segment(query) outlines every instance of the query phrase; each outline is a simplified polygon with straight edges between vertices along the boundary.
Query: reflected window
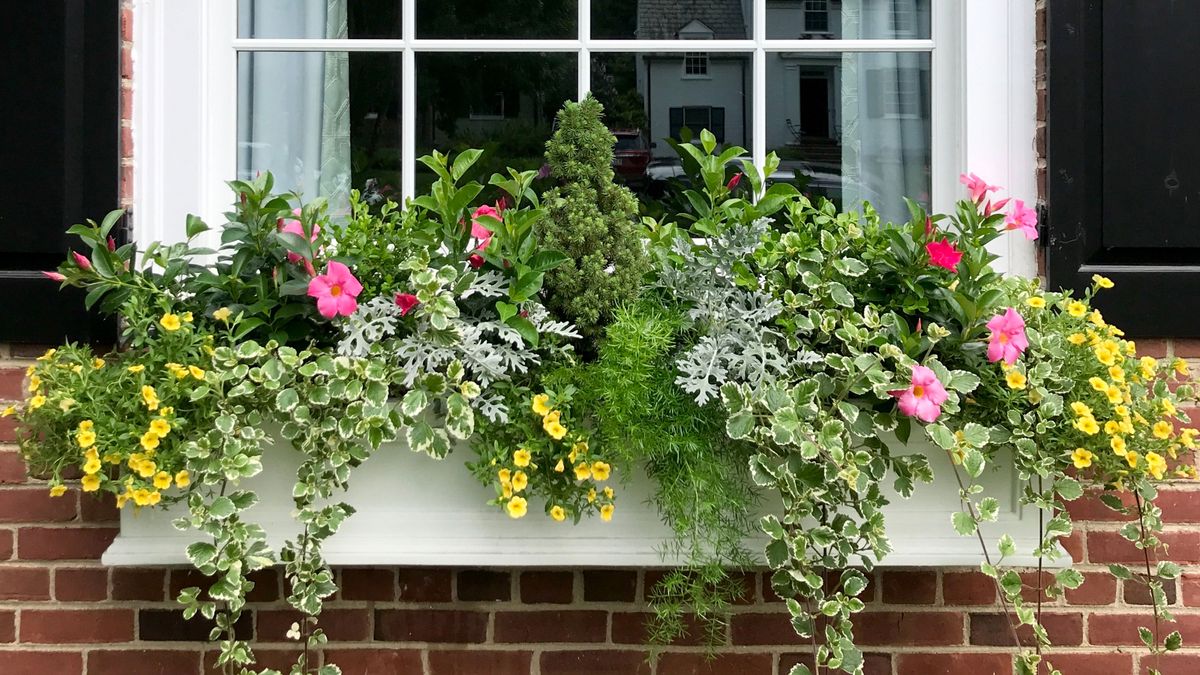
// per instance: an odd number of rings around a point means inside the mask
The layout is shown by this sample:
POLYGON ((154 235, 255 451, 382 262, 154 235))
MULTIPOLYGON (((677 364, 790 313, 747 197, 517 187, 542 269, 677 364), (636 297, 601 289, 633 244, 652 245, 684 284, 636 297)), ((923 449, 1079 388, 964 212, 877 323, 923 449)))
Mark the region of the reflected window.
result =
POLYGON ((804 15, 805 31, 813 33, 825 33, 829 32, 829 11, 828 0, 805 0, 804 15))
POLYGON ((701 77, 708 77, 708 55, 704 53, 693 53, 684 54, 684 76, 696 78, 701 77))

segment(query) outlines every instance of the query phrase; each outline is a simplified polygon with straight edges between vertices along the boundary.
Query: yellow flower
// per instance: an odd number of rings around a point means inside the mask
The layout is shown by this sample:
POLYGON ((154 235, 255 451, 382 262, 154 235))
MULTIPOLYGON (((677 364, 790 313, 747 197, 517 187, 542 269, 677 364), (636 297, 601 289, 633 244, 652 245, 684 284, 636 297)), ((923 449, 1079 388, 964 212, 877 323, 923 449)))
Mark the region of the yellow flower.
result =
POLYGON ((519 492, 524 490, 528 483, 528 476, 522 471, 516 471, 512 476, 512 481, 511 481, 514 492, 519 492))
POLYGON ((561 457, 556 464, 554 468, 555 472, 561 473, 565 470, 564 461, 561 457))
POLYGON ((94 369, 100 369, 106 366, 106 362, 104 359, 98 357, 94 358, 92 364, 94 369))
POLYGON ((138 489, 133 491, 131 496, 137 506, 147 506, 152 504, 150 491, 143 488, 138 489))
POLYGON ((1123 417, 1120 422, 1120 427, 1122 432, 1128 434, 1134 433, 1134 428, 1132 422, 1129 417, 1123 417))
POLYGON ((36 392, 40 387, 42 383, 41 379, 38 375, 34 374, 29 379, 29 392, 36 392))
MULTIPOLYGON (((1111 366, 1115 365, 1117 355, 1107 344, 1103 343, 1094 348, 1095 358, 1102 364, 1106 366, 1111 366)), ((1096 379, 1100 378, 1092 378, 1096 379)))
POLYGON ((1120 456, 1124 456, 1127 451, 1127 444, 1124 438, 1120 436, 1113 436, 1110 441, 1110 446, 1114 453, 1120 456))
POLYGON ((29 409, 34 410, 38 409, 43 406, 46 402, 46 397, 40 394, 38 394, 29 399, 29 409))
POLYGON ((101 481, 100 476, 93 474, 83 476, 81 480, 81 485, 83 492, 92 492, 97 491, 100 487, 101 481))
POLYGON ((109 464, 118 465, 122 462, 122 458, 119 452, 109 452, 104 455, 103 461, 109 464))
POLYGON ((1076 415, 1081 417, 1092 416, 1093 413, 1090 407, 1084 403, 1076 401, 1071 403, 1071 409, 1076 415))
POLYGON ((498 471, 498 479, 502 485, 511 484, 511 470, 506 468, 498 471))
POLYGON ((127 367, 127 371, 134 374, 139 373, 145 370, 145 366, 142 364, 137 364, 127 367))
POLYGON ((1095 419, 1091 417, 1085 417, 1077 419, 1074 423, 1074 426, 1079 430, 1088 435, 1093 435, 1099 432, 1099 426, 1095 419))
POLYGON ((1067 312, 1072 316, 1077 318, 1085 315, 1087 311, 1087 307, 1082 302, 1076 301, 1071 301, 1067 306, 1067 312))
POLYGON ((160 412, 160 416, 167 417, 172 416, 174 411, 173 407, 163 407, 160 412))
POLYGON ((605 481, 609 478, 611 469, 610 465, 604 462, 598 461, 592 464, 591 470, 593 480, 598 481, 605 481))
POLYGON ((159 400, 156 392, 154 388, 144 384, 141 388, 141 395, 144 403, 150 411, 156 410, 159 405, 159 400))
POLYGON ((1092 377, 1089 379, 1089 383, 1094 390, 1101 392, 1106 392, 1108 388, 1108 384, 1102 379, 1098 377, 1092 377))
POLYGON ((1122 417, 1128 417, 1129 413, 1127 407, 1123 405, 1118 405, 1114 407, 1114 412, 1118 415, 1122 417))
POLYGON ((60 497, 67 492, 67 487, 61 484, 57 484, 50 487, 49 493, 51 497, 60 497))
POLYGON ((556 440, 561 440, 568 432, 567 428, 556 422, 546 427, 547 434, 556 440))
POLYGON ((517 519, 525 516, 527 512, 527 502, 523 497, 516 496, 507 501, 506 508, 508 515, 512 518, 517 519))
POLYGON ((1187 362, 1181 358, 1175 358, 1172 366, 1176 373, 1182 376, 1187 376, 1189 373, 1189 368, 1187 362))
POLYGON ((0 411, 0 418, 8 417, 13 415, 16 411, 15 405, 9 405, 2 410, 4 411, 0 411))
POLYGON ((101 469, 102 465, 98 458, 89 458, 82 467, 86 475, 98 474, 101 469))
POLYGON ((1086 338, 1083 334, 1079 333, 1074 333, 1067 337, 1067 340, 1072 344, 1078 346, 1084 343, 1086 338))
POLYGON ((1112 386, 1107 389, 1105 393, 1110 404, 1116 405, 1121 403, 1123 399, 1123 395, 1122 390, 1115 386, 1112 386))
POLYGON ((1140 459, 1140 455, 1134 451, 1128 451, 1124 457, 1130 468, 1137 468, 1140 459))
POLYGON ((1071 458, 1076 469, 1081 469, 1090 467, 1092 463, 1093 454, 1085 448, 1077 448, 1072 454, 1071 458))
POLYGON ((1093 282, 1100 288, 1106 289, 1110 289, 1114 287, 1114 283, 1108 278, 1098 274, 1094 274, 1092 277, 1093 282))
POLYGON ((76 436, 76 440, 80 448, 88 448, 95 444, 96 438, 95 432, 90 430, 83 431, 79 431, 76 436))
POLYGON ((1112 380, 1117 383, 1122 383, 1125 379, 1125 371, 1119 366, 1114 365, 1114 366, 1109 367, 1108 372, 1112 380))
POLYGON ((1147 379, 1150 379, 1154 377, 1157 366, 1157 362, 1155 358, 1150 356, 1143 356, 1139 361, 1139 366, 1142 376, 1147 379))
POLYGON ((179 315, 183 322, 188 323, 192 323, 194 319, 192 312, 189 311, 179 315))
POLYGON ((1129 356, 1134 356, 1136 353, 1136 343, 1131 340, 1126 342, 1125 347, 1125 353, 1129 356))
POLYGON ((158 471, 153 478, 154 487, 160 490, 168 489, 172 483, 172 476, 165 471, 158 471))
POLYGON ((566 513, 564 509, 560 505, 556 505, 551 507, 550 511, 550 515, 555 521, 560 522, 564 521, 566 517, 566 513))
POLYGON ((1031 307, 1036 309, 1040 309, 1046 307, 1046 303, 1044 298, 1040 296, 1032 296, 1025 301, 1031 307))
POLYGON ((37 357, 37 361, 48 361, 56 354, 57 350, 53 348, 46 351, 42 356, 37 357))
POLYGON ((172 332, 178 330, 181 326, 180 316, 171 313, 166 313, 160 318, 159 323, 165 330, 172 332))
POLYGON ((74 399, 69 397, 60 401, 59 406, 60 410, 64 412, 68 412, 76 403, 74 399))
POLYGON ((121 510, 129 500, 129 496, 125 494, 121 494, 116 496, 116 507, 121 510))
POLYGON ((154 450, 160 445, 160 437, 153 431, 147 431, 140 437, 140 446, 146 450, 154 450))
POLYGON ((82 365, 76 364, 72 366, 71 365, 70 369, 73 373, 78 374, 82 373, 82 365))
POLYGON ((167 436, 171 429, 170 424, 166 419, 158 418, 151 421, 149 428, 150 432, 161 438, 167 436))
POLYGON ((543 393, 533 396, 531 408, 534 413, 539 415, 546 416, 552 411, 548 404, 549 400, 549 396, 543 393))
POLYGON ((1175 416, 1177 411, 1175 406, 1171 400, 1167 399, 1162 399, 1161 403, 1164 411, 1164 415, 1171 417, 1175 416))
POLYGON ((147 459, 141 462, 136 469, 136 470, 140 477, 145 478, 149 478, 153 476, 157 473, 157 466, 155 462, 147 459))
POLYGON ((545 427, 551 424, 560 422, 561 416, 561 411, 553 410, 543 415, 543 426, 545 427))
POLYGON ((594 503, 597 495, 597 491, 593 488, 589 490, 587 495, 587 499, 589 503, 594 503))
POLYGON ((195 379, 199 380, 203 380, 205 377, 205 370, 193 365, 188 367, 188 371, 195 379))
POLYGON ((1195 438, 1200 433, 1197 429, 1191 428, 1185 428, 1180 433, 1180 442, 1186 447, 1190 449, 1195 446, 1195 438))
POLYGON ((572 446, 572 453, 579 454, 586 454, 589 450, 589 446, 587 440, 576 441, 572 446))
POLYGON ((1119 423, 1114 420, 1109 420, 1104 423, 1104 432, 1109 435, 1115 435, 1120 431, 1120 427, 1119 423))
POLYGON ((591 466, 585 462, 579 464, 574 467, 574 473, 577 480, 586 480, 591 477, 591 466))
POLYGON ((1154 452, 1148 452, 1145 457, 1148 470, 1155 479, 1161 480, 1166 472, 1167 466, 1166 460, 1160 455, 1154 452))
POLYGON ((513 491, 511 483, 503 483, 501 487, 502 487, 502 495, 505 499, 513 497, 513 491))
POLYGON ((1160 420, 1153 425, 1152 432, 1155 437, 1161 439, 1166 439, 1170 437, 1173 430, 1173 425, 1169 422, 1164 420, 1160 420))
POLYGON ((529 465, 531 461, 531 454, 528 450, 521 448, 514 452, 513 460, 515 465, 519 467, 525 467, 529 465))
POLYGON ((1018 370, 1012 369, 1006 375, 1006 382, 1010 389, 1024 389, 1027 383, 1026 376, 1018 370))
POLYGON ((190 483, 190 473, 186 470, 181 470, 176 473, 174 478, 176 486, 180 488, 186 488, 190 483))
POLYGON ((1099 310, 1093 310, 1088 319, 1092 323, 1098 327, 1103 327, 1106 325, 1102 315, 1099 310))
POLYGON ((614 496, 614 491, 612 487, 608 486, 603 489, 603 493, 607 498, 611 500, 614 496))
POLYGON ((213 312, 212 316, 215 319, 222 322, 227 322, 230 317, 232 313, 228 307, 221 307, 213 312))
POLYGON ((615 508, 613 504, 603 504, 600 509, 600 516, 603 521, 608 522, 612 519, 615 508))

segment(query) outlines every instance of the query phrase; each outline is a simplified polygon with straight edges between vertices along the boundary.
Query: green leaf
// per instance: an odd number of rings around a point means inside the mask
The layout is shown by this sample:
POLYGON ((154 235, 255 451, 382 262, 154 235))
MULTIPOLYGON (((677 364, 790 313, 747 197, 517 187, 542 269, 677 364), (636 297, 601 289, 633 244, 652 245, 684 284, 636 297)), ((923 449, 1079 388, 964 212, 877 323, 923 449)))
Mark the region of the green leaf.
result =
POLYGON ((519 316, 509 318, 505 323, 517 331, 528 344, 535 349, 538 345, 540 336, 536 327, 529 319, 519 316))
POLYGON ((186 217, 186 237, 190 239, 210 229, 208 225, 198 216, 189 213, 186 217))
POLYGON ((760 526, 763 531, 773 539, 783 539, 785 536, 785 531, 777 516, 772 514, 764 516, 760 519, 760 526))
POLYGON ((1069 477, 1061 476, 1055 484, 1055 490, 1065 501, 1073 501, 1083 496, 1083 488, 1079 481, 1069 477))
POLYGON ((1056 577, 1057 583, 1068 589, 1075 589, 1080 587, 1084 582, 1084 577, 1079 571, 1072 569, 1064 569, 1057 572, 1056 577))
POLYGON ((830 297, 835 303, 843 307, 850 308, 854 308, 854 300, 853 296, 845 286, 838 282, 831 282, 827 285, 830 297))
POLYGON ((986 462, 984 455, 978 450, 972 448, 965 453, 963 460, 963 464, 964 468, 971 477, 976 478, 982 475, 985 468, 986 462))
POLYGON ((1157 572, 1157 576, 1163 579, 1175 579, 1179 577, 1182 572, 1182 568, 1176 563, 1168 561, 1163 561, 1158 563, 1157 572))
POLYGON ((411 418, 415 417, 424 410, 428 403, 428 397, 426 393, 423 389, 412 389, 403 398, 401 402, 400 409, 401 413, 407 417, 411 418))
POLYGON ((221 496, 214 499, 209 508, 209 512, 211 517, 218 520, 225 520, 236 513, 236 507, 233 501, 228 497, 221 496))
POLYGON ((951 374, 949 385, 950 388, 960 393, 969 393, 978 387, 980 383, 980 378, 973 373, 967 371, 957 370, 953 370, 951 374))
POLYGON ((299 403, 299 395, 297 391, 291 388, 287 388, 282 390, 276 395, 275 404, 277 411, 284 413, 290 413, 296 408, 299 403))
POLYGON ((1131 571, 1127 566, 1119 564, 1109 564, 1108 568, 1111 574, 1118 579, 1129 580, 1133 578, 1133 575, 1131 571))
POLYGON ((1174 631, 1165 638, 1164 646, 1167 651, 1175 651, 1181 648, 1183 644, 1183 639, 1179 631, 1174 631))
POLYGON ((766 547, 765 551, 768 564, 773 568, 779 568, 784 566, 787 562, 789 558, 789 549, 787 543, 781 539, 771 540, 766 547))
POLYGON ((961 535, 970 535, 975 533, 977 527, 975 521, 969 513, 963 511, 959 511, 952 514, 952 522, 955 530, 961 535))
POLYGON ((1152 647, 1155 640, 1154 633, 1146 627, 1138 627, 1138 633, 1141 640, 1146 647, 1152 647))
POLYGON ((726 432, 729 438, 733 440, 737 440, 746 438, 753 428, 755 423, 754 418, 750 413, 742 412, 730 416, 726 422, 726 432))
POLYGON ((926 431, 930 438, 940 447, 946 450, 950 450, 954 448, 956 444, 956 440, 953 433, 947 427, 940 423, 935 423, 927 426, 926 431))

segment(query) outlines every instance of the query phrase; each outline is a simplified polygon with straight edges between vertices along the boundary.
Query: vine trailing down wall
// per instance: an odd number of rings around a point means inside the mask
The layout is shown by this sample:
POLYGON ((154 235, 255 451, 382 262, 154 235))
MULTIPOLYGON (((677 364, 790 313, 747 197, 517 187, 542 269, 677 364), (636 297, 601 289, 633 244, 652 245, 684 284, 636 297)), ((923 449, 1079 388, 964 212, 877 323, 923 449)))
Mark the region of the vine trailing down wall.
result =
POLYGON ((354 511, 336 497, 371 453, 397 439, 434 460, 467 455, 483 499, 512 518, 546 517, 548 526, 618 513, 621 475, 644 470, 656 483, 655 504, 676 535, 663 549, 683 565, 643 591, 653 610, 646 638, 659 646, 679 641, 724 642, 740 604, 771 593, 811 652, 790 673, 863 672, 867 662, 853 631, 871 593, 872 568, 889 553, 884 485, 905 497, 932 480, 955 482, 963 505, 952 521, 962 535, 978 538, 1012 641, 1017 673, 1054 672, 1055 653, 1040 602, 1077 592, 1086 577, 1072 568, 1030 579, 1005 564, 1018 553, 1052 561, 1072 531, 1071 504, 1090 492, 1127 523, 1119 534, 1143 552, 1140 566, 1109 566, 1127 588, 1142 583, 1151 610, 1138 633, 1150 672, 1183 638, 1167 629, 1170 586, 1181 572, 1163 543, 1156 484, 1171 477, 1196 478, 1190 458, 1197 434, 1180 407, 1193 396, 1185 363, 1143 356, 1089 302, 1112 283, 1101 276, 1080 298, 995 273, 987 244, 999 236, 1037 237, 1034 211, 973 174, 962 177, 968 194, 951 215, 930 214, 911 201, 909 223, 883 223, 870 205, 848 211, 767 179, 779 164, 774 156, 756 168, 738 147, 718 148, 711 133, 677 145, 688 177, 660 217, 635 219, 633 196, 612 181, 611 144, 597 102, 567 103, 547 152, 550 179, 517 170, 471 181, 480 151, 420 158, 438 176, 429 192, 402 206, 351 195, 349 214, 329 214, 326 202, 273 193, 272 176, 230 183, 235 199, 215 252, 190 243, 209 226, 190 218, 184 244, 116 247, 109 235, 120 213, 70 229, 84 244, 48 278, 87 289, 87 305, 122 316, 122 348, 102 356, 74 344, 52 349, 28 369, 27 399, 2 413, 16 418, 25 459, 62 496, 75 474, 83 492, 107 494, 121 508, 138 509, 183 502, 188 513, 175 524, 196 534, 187 556, 211 584, 179 589, 183 614, 211 620, 222 672, 252 672, 256 658, 244 629, 247 598, 269 567, 283 571, 287 602, 302 616, 287 633, 298 645, 290 673, 339 673, 335 658, 323 660, 325 605, 338 588, 320 547, 354 511), (293 489, 299 533, 276 551, 245 513, 258 499, 239 482, 264 471, 263 447, 275 441, 292 446, 302 458, 293 489), (1010 536, 988 543, 978 528, 998 516, 999 501, 976 481, 1001 457, 1011 457, 1022 482, 1022 503, 1042 513, 1042 539, 1035 551, 1018 551, 1010 536), (954 474, 933 476, 924 453, 904 449, 922 435, 951 457, 954 474), (743 571, 764 559, 773 571, 748 591, 743 571), (758 498, 771 494, 782 508, 755 519, 758 498), (761 553, 743 546, 754 530, 770 539, 761 553))

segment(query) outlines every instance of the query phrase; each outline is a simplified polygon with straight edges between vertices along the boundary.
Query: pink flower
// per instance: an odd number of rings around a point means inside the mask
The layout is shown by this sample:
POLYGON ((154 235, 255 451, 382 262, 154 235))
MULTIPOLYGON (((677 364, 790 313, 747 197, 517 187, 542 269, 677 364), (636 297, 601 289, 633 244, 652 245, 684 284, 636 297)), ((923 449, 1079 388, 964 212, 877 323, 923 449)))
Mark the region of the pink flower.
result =
POLYGON ((986 325, 992 331, 989 340, 987 355, 988 361, 994 363, 1002 360, 1009 365, 1013 364, 1028 347, 1024 320, 1016 310, 1010 307, 1003 314, 993 317, 986 325))
POLYGON ((421 302, 415 295, 404 293, 396 293, 394 300, 396 305, 400 308, 402 316, 406 314, 421 302))
POLYGON ((362 286, 345 265, 336 261, 330 261, 325 274, 315 276, 309 283, 307 295, 317 299, 318 312, 324 317, 331 319, 337 316, 349 316, 357 310, 356 298, 362 290, 362 286))
POLYGON ((480 255, 476 253, 469 256, 467 260, 470 266, 475 269, 480 269, 485 263, 485 259, 480 255))
POLYGON ((107 240, 107 247, 109 251, 116 251, 116 243, 114 238, 110 236, 107 240))
MULTIPOLYGON (((303 239, 304 235, 303 227, 300 221, 296 219, 280 219, 279 224, 279 231, 283 233, 291 233, 303 239)), ((315 243, 320 231, 320 226, 314 223, 309 241, 315 243)), ((289 262, 296 263, 303 259, 303 256, 290 251, 287 255, 289 262)), ((293 210, 293 214, 297 216, 301 216, 301 209, 297 208, 293 210)))
POLYGON ((925 234, 926 238, 930 238, 936 230, 931 219, 928 215, 925 221, 925 234))
POLYGON ((940 415, 940 407, 947 398, 947 393, 934 372, 926 367, 917 365, 912 368, 910 385, 908 389, 890 392, 898 398, 898 406, 901 413, 928 423, 935 421, 940 415))
POLYGON ((974 173, 960 175, 960 183, 966 186, 970 194, 972 201, 978 204, 982 203, 987 194, 1002 189, 998 186, 990 185, 974 173))
POLYGON ((84 270, 90 270, 92 266, 89 259, 78 252, 72 251, 72 256, 79 267, 84 270))
POLYGON ((1022 200, 1013 200, 1013 207, 1007 216, 1005 222, 1005 228, 1009 230, 1018 230, 1022 232, 1028 241, 1038 239, 1037 222, 1037 215, 1035 210, 1026 206, 1022 200))
POLYGON ((476 250, 486 250, 490 242, 493 232, 480 223, 478 218, 482 216, 489 216, 498 220, 502 218, 499 211, 491 206, 487 205, 481 205, 472 213, 471 236, 480 242, 476 250))
POLYGON ((984 206, 984 216, 988 217, 998 212, 1006 206, 1009 202, 1011 198, 1006 198, 995 202, 988 200, 984 206))
POLYGON ((45 278, 58 282, 66 281, 66 277, 62 274, 57 272, 47 271, 43 271, 42 273, 45 278))
POLYGON ((945 236, 941 241, 932 241, 926 244, 926 249, 929 256, 931 265, 944 268, 952 271, 956 271, 957 265, 964 254, 956 249, 954 243, 950 242, 945 236))
POLYGON ((726 186, 726 190, 733 191, 737 187, 740 182, 742 175, 740 172, 734 174, 728 182, 726 186))

